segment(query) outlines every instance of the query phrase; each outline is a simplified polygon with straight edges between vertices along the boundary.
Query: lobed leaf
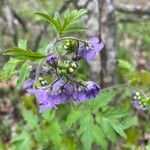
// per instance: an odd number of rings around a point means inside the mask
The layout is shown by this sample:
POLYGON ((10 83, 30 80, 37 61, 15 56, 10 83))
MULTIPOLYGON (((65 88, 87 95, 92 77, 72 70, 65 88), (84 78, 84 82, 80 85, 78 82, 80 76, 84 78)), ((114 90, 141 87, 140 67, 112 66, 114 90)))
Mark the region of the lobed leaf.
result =
POLYGON ((98 96, 94 99, 88 102, 89 107, 90 105, 91 110, 95 112, 99 110, 99 108, 101 108, 107 105, 108 105, 108 104, 113 98, 116 94, 118 92, 114 91, 106 91, 104 92, 103 92, 98 96))
POLYGON ((83 145, 83 149, 87 150, 91 150, 92 142, 93 144, 94 139, 92 131, 94 122, 93 123, 93 118, 91 114, 92 113, 87 112, 83 112, 82 114, 82 118, 80 120, 80 127, 78 132, 81 137, 81 142, 83 145))
POLYGON ((96 144, 100 146, 102 150, 107 150, 108 144, 103 131, 100 126, 99 126, 95 124, 93 127, 92 134, 93 132, 94 139, 96 143, 96 144))
POLYGON ((34 115, 32 111, 27 110, 23 110, 23 116, 24 120, 28 123, 26 124, 33 129, 37 127, 38 123, 38 118, 35 114, 34 115))
POLYGON ((104 117, 97 116, 96 118, 96 122, 100 125, 104 133, 107 138, 108 139, 113 143, 117 142, 116 141, 116 136, 115 132, 110 124, 108 119, 104 117))
POLYGON ((48 127, 44 128, 42 134, 43 132, 43 139, 46 139, 44 140, 50 142, 51 141, 57 149, 59 149, 57 148, 61 146, 61 142, 62 138, 61 136, 62 130, 59 124, 55 121, 56 122, 52 122, 48 127))
POLYGON ((113 119, 110 120, 109 118, 109 122, 114 130, 121 136, 125 139, 127 139, 127 137, 125 133, 123 128, 122 128, 121 124, 118 124, 120 123, 113 119))
POLYGON ((56 14, 55 12, 55 19, 52 17, 44 13, 37 12, 39 13, 34 13, 37 15, 41 17, 42 17, 51 24, 54 30, 58 33, 59 33, 61 28, 60 23, 57 19, 56 21, 56 15, 58 19, 58 13, 56 14))
POLYGON ((18 78, 19 76, 17 83, 17 89, 21 88, 22 85, 26 79, 29 75, 30 73, 29 66, 29 62, 25 62, 21 67, 19 70, 19 74, 18 78))
POLYGON ((15 139, 14 137, 12 141, 14 146, 14 149, 19 150, 25 149, 26 150, 30 150, 31 148, 31 138, 29 133, 25 131, 24 131, 18 136, 15 137, 15 139))
POLYGON ((5 64, 0 72, 0 80, 6 80, 10 79, 14 72, 17 65, 20 61, 16 59, 12 58, 11 57, 7 63, 5 63, 5 64))
POLYGON ((64 15, 64 17, 63 30, 64 32, 66 28, 70 28, 68 27, 70 26, 78 22, 79 22, 79 18, 84 14, 88 12, 86 11, 88 10, 82 9, 78 10, 74 10, 70 12, 68 9, 64 15))
POLYGON ((14 57, 18 59, 22 59, 25 60, 29 59, 31 61, 35 61, 43 58, 47 56, 46 55, 39 52, 34 52, 29 49, 24 49, 16 47, 12 47, 14 48, 11 48, 5 51, 4 54, 5 55, 9 55, 14 57))
POLYGON ((78 109, 79 110, 75 110, 71 111, 67 117, 66 121, 65 126, 67 129, 71 127, 74 123, 76 123, 81 116, 82 114, 82 112, 78 109))

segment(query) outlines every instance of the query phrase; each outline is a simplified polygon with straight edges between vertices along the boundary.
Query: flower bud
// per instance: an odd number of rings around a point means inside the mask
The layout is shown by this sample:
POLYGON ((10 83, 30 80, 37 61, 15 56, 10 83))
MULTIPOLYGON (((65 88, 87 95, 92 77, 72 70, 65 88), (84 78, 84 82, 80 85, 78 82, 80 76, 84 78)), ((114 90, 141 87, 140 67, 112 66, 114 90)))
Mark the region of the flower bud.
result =
POLYGON ((40 84, 43 86, 47 85, 49 83, 41 77, 38 78, 40 84))
POLYGON ((73 63, 72 61, 71 66, 73 69, 77 69, 78 66, 77 65, 74 61, 73 63))
POLYGON ((44 78, 40 77, 38 78, 39 82, 43 81, 43 79, 44 78))
POLYGON ((147 108, 147 103, 145 99, 143 99, 143 97, 141 93, 137 91, 134 91, 132 94, 132 103, 134 108, 138 110, 146 110, 147 108))
POLYGON ((43 80, 43 82, 42 80, 40 84, 43 86, 47 85, 48 84, 46 80, 43 80))
POLYGON ((68 52, 66 53, 71 53, 75 51, 76 50, 78 46, 78 42, 74 40, 66 40, 65 44, 63 45, 64 49, 68 52))
POLYGON ((71 73, 73 73, 75 70, 73 68, 69 68, 68 72, 71 73))
POLYGON ((61 76, 66 75, 67 75, 67 71, 65 69, 62 69, 62 71, 61 69, 59 73, 61 76))
POLYGON ((56 56, 54 54, 50 54, 47 58, 46 61, 47 59, 47 64, 54 68, 56 68, 58 64, 58 60, 56 56))

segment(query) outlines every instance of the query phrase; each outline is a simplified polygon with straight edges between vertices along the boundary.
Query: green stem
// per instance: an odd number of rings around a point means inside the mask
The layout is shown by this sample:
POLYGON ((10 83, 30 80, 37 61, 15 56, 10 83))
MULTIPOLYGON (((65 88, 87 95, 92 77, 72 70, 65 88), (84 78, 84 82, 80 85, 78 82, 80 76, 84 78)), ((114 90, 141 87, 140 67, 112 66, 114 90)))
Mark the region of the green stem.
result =
POLYGON ((58 43, 65 40, 73 40, 86 44, 84 45, 88 45, 89 44, 85 41, 84 40, 73 37, 61 37, 63 38, 58 38, 56 41, 56 43, 58 43))
POLYGON ((35 82, 34 80, 33 88, 35 88, 35 85, 38 84, 39 84, 38 77, 39 79, 40 70, 44 61, 45 61, 45 57, 44 59, 41 59, 43 60, 39 63, 37 68, 36 71, 35 82))
POLYGON ((122 87, 131 87, 129 84, 125 83, 123 84, 119 84, 105 88, 101 90, 101 92, 105 92, 106 91, 111 90, 122 87))

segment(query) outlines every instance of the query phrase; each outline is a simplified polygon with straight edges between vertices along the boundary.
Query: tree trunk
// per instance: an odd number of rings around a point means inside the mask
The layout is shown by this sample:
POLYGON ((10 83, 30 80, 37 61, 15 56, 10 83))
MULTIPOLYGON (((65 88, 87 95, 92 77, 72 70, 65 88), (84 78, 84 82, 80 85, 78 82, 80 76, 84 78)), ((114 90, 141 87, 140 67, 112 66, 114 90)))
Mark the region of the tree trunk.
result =
POLYGON ((98 0, 99 4, 99 14, 102 14, 100 15, 99 16, 99 32, 103 42, 104 42, 105 46, 101 53, 101 68, 102 66, 101 75, 101 85, 102 87, 106 87, 112 85, 114 85, 117 81, 117 75, 116 70, 117 72, 117 66, 116 61, 117 63, 116 56, 117 53, 116 48, 116 17, 115 19, 113 0, 98 0))

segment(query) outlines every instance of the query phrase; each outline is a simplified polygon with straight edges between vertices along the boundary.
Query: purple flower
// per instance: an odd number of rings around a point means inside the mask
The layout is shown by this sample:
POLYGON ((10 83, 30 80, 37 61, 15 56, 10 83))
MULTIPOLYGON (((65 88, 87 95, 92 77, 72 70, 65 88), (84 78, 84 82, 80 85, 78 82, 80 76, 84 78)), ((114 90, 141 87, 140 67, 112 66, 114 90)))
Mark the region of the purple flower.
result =
POLYGON ((59 93, 58 95, 53 96, 54 103, 57 105, 62 103, 66 103, 69 102, 70 98, 71 100, 71 95, 65 92, 61 92, 63 93, 59 93))
POLYGON ((132 101, 132 104, 135 109, 140 110, 142 109, 142 106, 137 102, 139 101, 132 101))
POLYGON ((53 98, 50 94, 49 91, 45 90, 30 89, 27 89, 27 93, 32 94, 34 94, 39 103, 39 112, 42 112, 48 109, 56 108, 56 106, 53 98))
POLYGON ((97 54, 101 51, 104 46, 103 42, 101 40, 101 43, 97 37, 92 37, 94 38, 89 39, 88 43, 88 47, 82 46, 84 47, 79 48, 78 52, 81 58, 86 59, 88 61, 90 61, 94 59, 97 54))
POLYGON ((92 82, 87 82, 87 88, 81 87, 78 88, 73 94, 73 98, 74 100, 78 100, 82 102, 87 100, 90 99, 94 98, 98 95, 100 91, 100 87, 94 82, 90 81, 92 82))
POLYGON ((24 83, 22 87, 23 89, 27 89, 32 87, 34 83, 34 80, 30 78, 28 79, 24 82, 24 83))
POLYGON ((87 83, 87 90, 88 88, 87 97, 90 98, 94 98, 99 94, 100 90, 100 88, 95 82, 91 81, 87 83))
POLYGON ((71 98, 72 93, 74 89, 72 85, 71 84, 66 82, 62 79, 61 79, 54 81, 54 83, 52 85, 52 93, 55 103, 57 104, 69 102, 69 101, 71 98))
POLYGON ((56 95, 60 93, 62 93, 62 91, 68 93, 68 94, 72 94, 72 93, 74 90, 73 85, 72 87, 71 83, 66 82, 62 79, 61 79, 54 81, 52 84, 52 92, 55 96, 56 95))
POLYGON ((78 87, 78 88, 75 92, 73 86, 73 85, 69 84, 71 83, 66 82, 62 79, 58 79, 60 80, 56 81, 53 83, 51 91, 50 90, 46 90, 38 89, 40 90, 34 89, 27 89, 27 93, 32 94, 34 94, 39 104, 39 112, 42 112, 48 109, 57 108, 56 106, 59 104, 64 103, 66 103, 70 101, 71 99, 72 98, 77 101, 83 102, 89 99, 90 99, 94 98, 99 94, 100 88, 96 83, 91 81, 86 83, 86 88, 84 87, 78 87))
POLYGON ((50 90, 46 90, 38 89, 40 90, 34 89, 27 89, 27 93, 32 94, 34 94, 36 98, 39 103, 39 112, 43 112, 43 111, 48 109, 57 108, 56 105, 63 103, 68 103, 71 98, 71 97, 73 90, 73 86, 69 83, 66 82, 62 79, 58 79, 60 80, 56 81, 53 83, 51 91, 50 90))
POLYGON ((50 54, 47 58, 46 60, 49 65, 53 67, 56 67, 58 65, 58 61, 57 57, 53 54, 50 54))

